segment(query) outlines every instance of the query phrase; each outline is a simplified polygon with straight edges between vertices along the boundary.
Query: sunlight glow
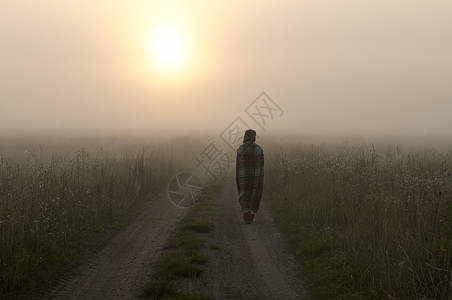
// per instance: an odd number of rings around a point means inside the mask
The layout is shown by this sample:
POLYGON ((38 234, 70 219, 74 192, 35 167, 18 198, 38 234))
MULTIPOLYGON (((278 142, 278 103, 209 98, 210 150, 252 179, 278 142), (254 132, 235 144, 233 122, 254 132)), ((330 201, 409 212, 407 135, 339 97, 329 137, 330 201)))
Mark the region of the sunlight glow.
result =
POLYGON ((183 35, 180 31, 173 27, 166 26, 157 29, 153 35, 152 44, 152 54, 154 57, 155 62, 158 67, 166 71, 175 71, 179 70, 182 66, 184 62, 184 57, 186 54, 186 42, 183 35))

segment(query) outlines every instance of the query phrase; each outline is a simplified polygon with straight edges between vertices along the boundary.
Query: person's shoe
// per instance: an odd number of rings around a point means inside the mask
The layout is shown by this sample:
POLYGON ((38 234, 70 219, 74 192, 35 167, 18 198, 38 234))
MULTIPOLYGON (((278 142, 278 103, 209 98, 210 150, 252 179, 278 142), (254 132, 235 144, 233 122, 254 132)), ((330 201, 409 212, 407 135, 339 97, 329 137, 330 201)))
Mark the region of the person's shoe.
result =
POLYGON ((253 215, 249 212, 245 212, 243 215, 243 219, 246 224, 250 224, 251 223, 253 219, 253 215))

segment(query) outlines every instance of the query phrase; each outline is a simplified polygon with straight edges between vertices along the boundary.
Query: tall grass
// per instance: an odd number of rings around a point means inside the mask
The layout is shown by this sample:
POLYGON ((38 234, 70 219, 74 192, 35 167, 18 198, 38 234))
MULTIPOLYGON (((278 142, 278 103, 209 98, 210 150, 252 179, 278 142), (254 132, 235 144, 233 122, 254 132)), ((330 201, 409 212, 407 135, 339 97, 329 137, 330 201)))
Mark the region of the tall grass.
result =
POLYGON ((89 236, 100 234, 120 218, 139 206, 150 192, 166 187, 168 181, 181 166, 178 158, 173 153, 174 146, 171 141, 163 146, 137 149, 137 145, 128 146, 133 150, 120 151, 90 150, 83 148, 71 155, 53 154, 45 151, 31 152, 25 151, 23 155, 17 155, 17 151, 8 154, 0 154, 0 296, 9 294, 22 288, 32 278, 45 278, 47 271, 60 263, 69 262, 77 256, 89 236))
POLYGON ((418 148, 382 147, 378 150, 373 146, 362 145, 342 147, 323 145, 289 145, 267 152, 266 167, 266 198, 286 233, 296 255, 303 267, 301 271, 310 283, 308 287, 316 298, 435 299, 450 299, 452 295, 452 150, 437 150, 430 148, 418 148))

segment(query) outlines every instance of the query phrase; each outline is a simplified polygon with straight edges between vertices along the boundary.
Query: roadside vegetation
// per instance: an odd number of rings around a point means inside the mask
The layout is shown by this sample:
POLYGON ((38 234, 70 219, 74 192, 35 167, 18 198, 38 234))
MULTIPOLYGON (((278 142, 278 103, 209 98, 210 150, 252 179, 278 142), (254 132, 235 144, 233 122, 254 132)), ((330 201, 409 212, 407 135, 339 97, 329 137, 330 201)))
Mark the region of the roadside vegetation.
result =
POLYGON ((299 266, 299 275, 306 284, 307 291, 313 299, 451 299, 452 288, 452 150, 426 147, 355 145, 291 145, 287 144, 266 152, 266 171, 265 200, 270 206, 275 218, 285 235, 299 266))
POLYGON ((23 290, 44 285, 51 278, 52 272, 69 268, 74 261, 97 249, 135 217, 143 204, 153 198, 161 190, 165 188, 169 179, 183 167, 188 158, 179 155, 178 149, 184 145, 184 155, 190 155, 197 147, 192 147, 184 139, 167 141, 156 144, 151 143, 146 139, 128 139, 113 138, 107 141, 81 140, 76 138, 52 139, 47 141, 40 139, 36 141, 28 138, 0 140, 0 220, 0 298, 13 296, 23 290))
POLYGON ((222 181, 216 182, 209 182, 203 190, 201 198, 187 213, 178 225, 176 230, 165 244, 163 252, 158 260, 154 265, 154 270, 150 277, 150 282, 146 285, 141 294, 141 298, 148 299, 212 299, 209 297, 202 295, 189 294, 181 290, 180 286, 183 285, 184 280, 194 280, 201 277, 204 272, 204 265, 208 262, 209 258, 203 251, 206 247, 219 250, 218 246, 212 245, 206 245, 206 235, 211 234, 214 225, 213 221, 213 217, 210 213, 211 209, 212 201, 219 193, 222 187, 222 181))

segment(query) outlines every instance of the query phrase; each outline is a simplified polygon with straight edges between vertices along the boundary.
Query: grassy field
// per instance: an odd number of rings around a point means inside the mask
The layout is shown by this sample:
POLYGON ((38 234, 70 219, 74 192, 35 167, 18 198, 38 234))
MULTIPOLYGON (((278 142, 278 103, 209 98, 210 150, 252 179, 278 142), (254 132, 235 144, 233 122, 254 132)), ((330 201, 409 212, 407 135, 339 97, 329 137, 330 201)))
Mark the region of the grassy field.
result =
MULTIPOLYGON (((449 299, 452 294, 452 150, 448 144, 414 146, 414 141, 404 143, 322 142, 314 138, 311 142, 291 143, 285 138, 264 138, 262 144, 266 157, 264 200, 270 208, 300 266, 299 273, 313 299, 449 299)), ((194 169, 194 158, 207 144, 205 137, 187 136, 177 138, 124 135, 33 135, 0 133, 0 298, 14 294, 36 282, 45 282, 53 271, 79 259, 87 249, 95 249, 131 220, 143 203, 165 188, 169 180, 177 171, 194 169)), ((204 246, 195 238, 198 233, 213 224, 197 224, 197 216, 189 215, 181 224, 178 232, 166 245, 167 254, 181 257, 162 257, 156 267, 173 273, 155 273, 152 282, 143 293, 144 298, 155 298, 168 293, 178 296, 173 284, 179 277, 200 275, 205 258, 199 250, 204 246), (169 261, 181 260, 181 266, 186 266, 186 273, 175 275, 165 258, 169 261)))
POLYGON ((170 139, 152 139, 144 137, 102 137, 60 136, 48 135, 43 137, 14 135, 0 138, 0 297, 13 294, 25 288, 30 288, 31 282, 38 285, 47 279, 51 272, 75 261, 90 250, 98 247, 128 222, 143 204, 164 188, 171 177, 190 163, 195 152, 199 150, 195 141, 184 138, 170 139))
POLYGON ((300 267, 299 273, 313 299, 450 299, 452 295, 452 149, 446 147, 416 146, 389 144, 329 144, 288 143, 267 148, 265 198, 284 233, 300 267))

